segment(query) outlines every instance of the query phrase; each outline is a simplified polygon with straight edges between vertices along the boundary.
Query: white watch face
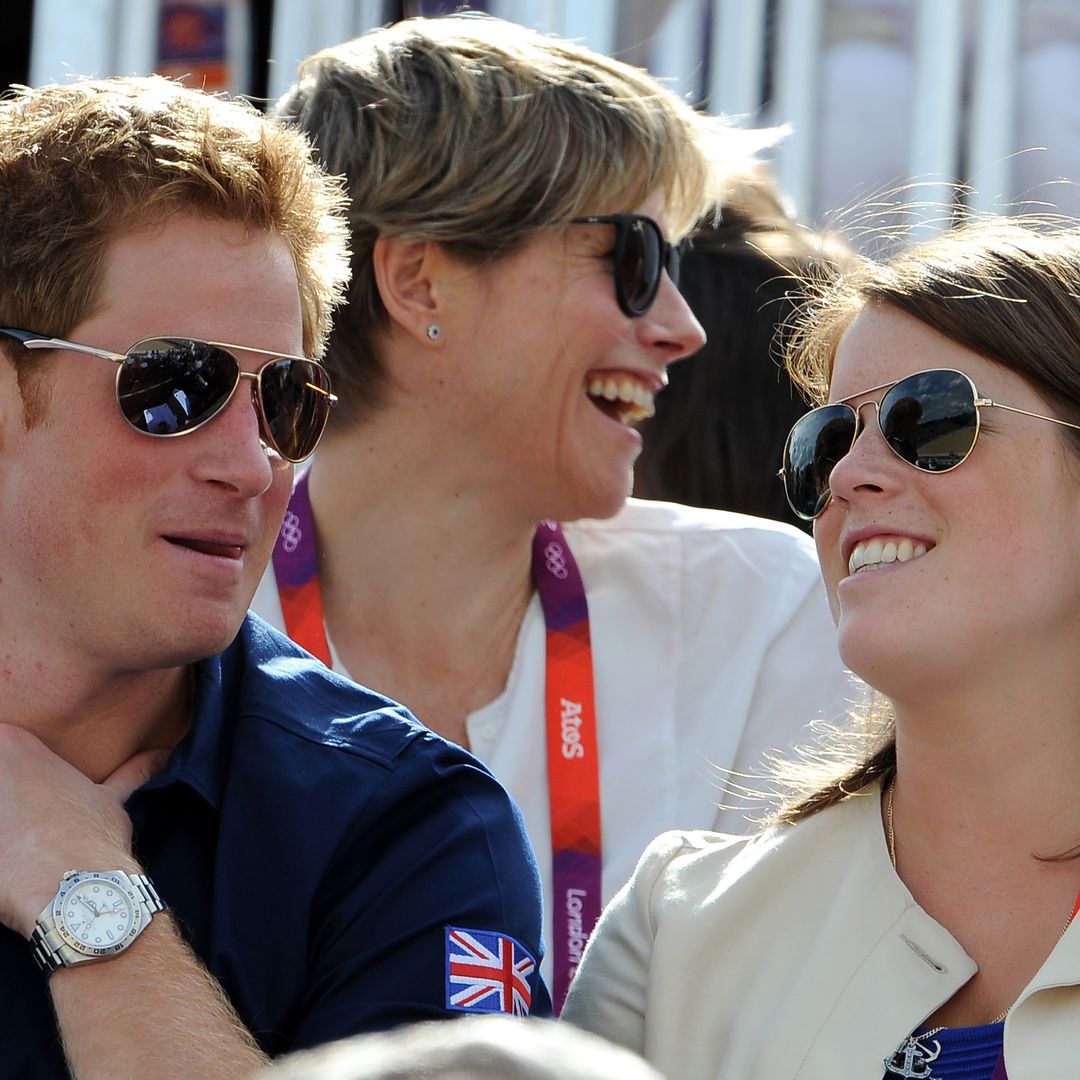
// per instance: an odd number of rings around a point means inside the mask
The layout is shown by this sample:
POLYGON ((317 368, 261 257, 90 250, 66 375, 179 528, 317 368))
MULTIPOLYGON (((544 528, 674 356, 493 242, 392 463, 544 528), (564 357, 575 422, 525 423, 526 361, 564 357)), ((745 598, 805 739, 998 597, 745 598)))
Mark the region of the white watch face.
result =
POLYGON ((79 883, 67 892, 62 902, 59 921, 76 944, 91 950, 106 950, 122 944, 130 935, 137 915, 133 904, 127 893, 110 880, 91 879, 79 883))

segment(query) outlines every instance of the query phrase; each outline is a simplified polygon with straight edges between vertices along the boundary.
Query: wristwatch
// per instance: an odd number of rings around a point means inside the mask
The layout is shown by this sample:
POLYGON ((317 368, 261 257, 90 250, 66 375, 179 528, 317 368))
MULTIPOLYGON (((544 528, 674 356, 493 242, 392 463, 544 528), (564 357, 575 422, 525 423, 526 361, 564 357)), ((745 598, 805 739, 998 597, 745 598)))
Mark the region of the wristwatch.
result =
POLYGON ((156 912, 163 910, 164 906, 148 877, 118 870, 106 871, 67 870, 63 875, 58 892, 40 914, 29 940, 35 961, 46 975, 61 967, 108 959, 126 950, 146 928, 156 912))

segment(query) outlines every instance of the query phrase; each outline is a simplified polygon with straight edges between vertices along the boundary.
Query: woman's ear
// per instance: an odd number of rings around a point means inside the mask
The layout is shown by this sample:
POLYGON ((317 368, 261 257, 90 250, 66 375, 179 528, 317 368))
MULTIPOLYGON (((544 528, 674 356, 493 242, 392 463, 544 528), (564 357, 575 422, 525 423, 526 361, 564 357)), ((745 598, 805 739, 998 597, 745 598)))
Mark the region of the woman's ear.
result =
POLYGON ((391 319, 402 330, 429 347, 441 337, 440 325, 441 291, 439 283, 439 266, 444 262, 437 244, 429 240, 412 240, 400 237, 380 236, 375 242, 372 257, 375 280, 384 306, 391 319))

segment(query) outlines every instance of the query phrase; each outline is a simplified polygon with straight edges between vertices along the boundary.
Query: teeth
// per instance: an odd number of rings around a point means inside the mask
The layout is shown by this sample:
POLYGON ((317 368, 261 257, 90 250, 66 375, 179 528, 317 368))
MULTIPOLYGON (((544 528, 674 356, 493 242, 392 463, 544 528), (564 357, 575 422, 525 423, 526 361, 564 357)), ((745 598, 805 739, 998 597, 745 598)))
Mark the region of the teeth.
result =
POLYGON ((618 402, 628 407, 619 410, 619 417, 624 422, 633 423, 651 416, 655 413, 654 394, 641 384, 627 377, 617 381, 614 377, 593 376, 588 380, 587 391, 590 396, 612 402, 618 402))
POLYGON ((926 554, 928 548, 922 543, 916 543, 908 538, 893 539, 887 538, 873 538, 868 541, 860 541, 853 550, 849 558, 849 575, 861 570, 897 562, 906 562, 926 554))

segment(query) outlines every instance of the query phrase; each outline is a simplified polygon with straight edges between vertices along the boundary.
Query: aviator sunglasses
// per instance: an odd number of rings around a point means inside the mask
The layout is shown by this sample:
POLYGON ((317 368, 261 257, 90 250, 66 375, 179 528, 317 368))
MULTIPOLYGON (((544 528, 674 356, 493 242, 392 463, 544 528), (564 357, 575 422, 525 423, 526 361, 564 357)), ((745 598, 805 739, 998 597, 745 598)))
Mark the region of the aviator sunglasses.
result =
POLYGON ((144 340, 119 353, 17 329, 0 328, 0 333, 21 342, 27 349, 62 349, 92 355, 117 364, 115 391, 118 406, 126 421, 139 432, 160 438, 184 435, 209 422, 228 405, 243 377, 253 381, 252 396, 264 441, 283 458, 297 464, 313 453, 324 431, 331 407, 336 403, 327 371, 319 364, 301 357, 285 356, 264 350, 180 337, 161 337, 144 340), (254 373, 244 372, 232 349, 271 357, 254 373))
POLYGON ((678 284, 681 250, 681 246, 665 241, 659 225, 652 218, 639 214, 609 214, 577 217, 570 219, 570 224, 609 224, 615 226, 614 275, 617 301, 622 311, 631 318, 644 315, 654 303, 660 285, 662 273, 666 270, 673 283, 678 284))
POLYGON ((950 369, 933 369, 916 373, 896 382, 884 384, 812 410, 797 421, 787 437, 780 473, 789 505, 801 519, 814 520, 825 510, 831 496, 830 477, 833 467, 852 449, 862 427, 860 409, 866 405, 874 405, 878 426, 887 445, 901 459, 921 471, 935 474, 951 471, 964 462, 973 451, 980 429, 980 409, 994 407, 1079 430, 1080 425, 1010 406, 980 396, 972 380, 965 373, 950 369), (847 402, 882 389, 886 391, 879 402, 869 401, 857 409, 847 402))

